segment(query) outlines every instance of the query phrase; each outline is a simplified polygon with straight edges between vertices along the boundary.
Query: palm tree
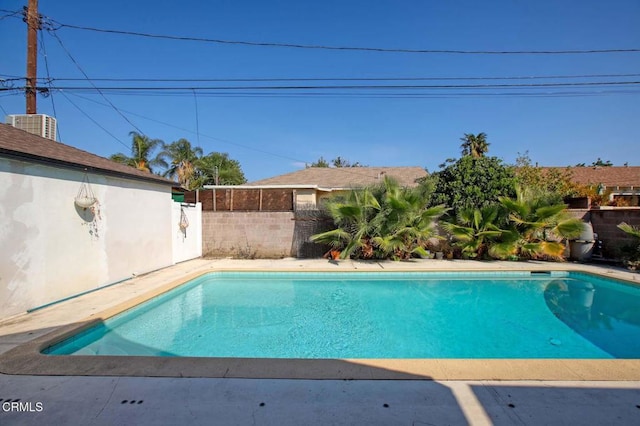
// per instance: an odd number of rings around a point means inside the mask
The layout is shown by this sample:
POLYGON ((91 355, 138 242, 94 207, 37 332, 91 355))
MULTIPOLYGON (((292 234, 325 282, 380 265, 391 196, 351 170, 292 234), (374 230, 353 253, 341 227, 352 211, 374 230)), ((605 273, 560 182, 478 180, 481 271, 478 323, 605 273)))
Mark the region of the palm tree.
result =
POLYGON ((486 133, 480 133, 476 135, 470 134, 465 133, 463 137, 459 139, 463 142, 461 145, 462 155, 465 156, 471 155, 474 158, 478 158, 484 156, 484 154, 488 152, 488 148, 489 144, 486 140, 486 133))
POLYGON ((583 222, 566 213, 566 204, 550 204, 547 197, 537 197, 527 190, 518 188, 516 200, 501 196, 500 202, 509 214, 509 220, 510 224, 507 231, 502 234, 500 243, 494 245, 491 249, 492 256, 503 259, 513 256, 521 258, 562 260, 565 247, 561 240, 579 236, 583 229, 583 222))
POLYGON ((163 175, 173 179, 175 178, 182 187, 188 190, 196 189, 192 183, 195 176, 198 163, 203 153, 202 148, 198 147, 193 147, 187 139, 182 138, 177 141, 175 141, 170 144, 166 145, 163 155, 170 159, 170 163, 168 168, 163 175))
POLYGON ((312 236, 311 241, 329 244, 335 249, 340 250, 342 258, 352 257, 369 259, 374 258, 383 258, 406 259, 415 254, 426 255, 425 247, 428 239, 436 234, 434 223, 447 210, 442 206, 427 208, 421 193, 418 189, 401 188, 395 180, 385 177, 384 183, 377 187, 351 191, 344 197, 331 200, 327 207, 337 227, 333 230, 312 236))
POLYGON ((375 231, 371 220, 382 207, 369 188, 361 190, 351 190, 344 198, 340 197, 329 201, 326 206, 337 228, 333 230, 311 236, 311 241, 321 243, 328 244, 333 248, 341 251, 341 258, 348 258, 357 251, 356 257, 372 258, 374 253, 373 246, 371 242, 371 236, 375 231))
POLYGON ((156 155, 152 160, 150 157, 155 149, 163 146, 163 141, 159 139, 151 139, 147 136, 134 131, 132 131, 128 134, 132 137, 131 156, 122 153, 118 153, 110 156, 111 160, 119 163, 128 165, 142 171, 153 172, 153 167, 166 167, 167 165, 161 154, 156 155))
POLYGON ((461 249, 464 257, 481 259, 490 256, 493 244, 495 244, 503 234, 506 231, 500 228, 505 222, 505 218, 504 211, 496 204, 483 207, 479 209, 463 209, 458 212, 455 222, 446 222, 442 224, 443 228, 447 230, 456 240, 455 245, 461 249))

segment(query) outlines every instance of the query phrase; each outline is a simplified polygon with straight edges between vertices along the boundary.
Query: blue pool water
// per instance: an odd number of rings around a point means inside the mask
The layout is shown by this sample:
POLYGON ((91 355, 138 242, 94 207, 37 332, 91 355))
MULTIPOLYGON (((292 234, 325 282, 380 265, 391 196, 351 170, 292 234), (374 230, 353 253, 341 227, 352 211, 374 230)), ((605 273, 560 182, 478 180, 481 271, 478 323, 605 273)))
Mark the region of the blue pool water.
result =
POLYGON ((135 355, 203 357, 300 358, 640 358, 640 289, 624 283, 579 273, 532 274, 528 272, 468 273, 220 273, 207 274, 43 351, 55 355, 135 355))

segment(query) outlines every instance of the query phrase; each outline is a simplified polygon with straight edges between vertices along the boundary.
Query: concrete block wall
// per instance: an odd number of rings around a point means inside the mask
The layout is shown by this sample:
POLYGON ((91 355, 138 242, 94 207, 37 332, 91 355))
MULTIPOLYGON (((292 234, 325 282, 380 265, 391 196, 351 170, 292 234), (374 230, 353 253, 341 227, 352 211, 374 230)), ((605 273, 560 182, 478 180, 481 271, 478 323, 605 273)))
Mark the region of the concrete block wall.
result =
POLYGON ((635 226, 640 226, 640 208, 620 208, 604 209, 592 209, 589 216, 595 232, 598 234, 598 238, 603 241, 603 250, 608 257, 614 257, 616 249, 626 244, 631 244, 634 240, 621 230, 617 228, 617 225, 623 222, 635 226))
POLYGON ((203 255, 212 257, 263 258, 279 258, 292 256, 292 250, 295 221, 293 212, 224 212, 202 211, 203 240, 203 255))
MULTIPOLYGON (((293 212, 224 212, 202 211, 202 251, 204 256, 248 258, 278 258, 295 256, 295 218, 293 212)), ((616 227, 619 223, 624 222, 640 227, 640 208, 616 208, 614 209, 582 209, 570 210, 571 214, 587 222, 591 221, 594 231, 602 241, 605 257, 615 258, 617 247, 634 241, 616 227)))

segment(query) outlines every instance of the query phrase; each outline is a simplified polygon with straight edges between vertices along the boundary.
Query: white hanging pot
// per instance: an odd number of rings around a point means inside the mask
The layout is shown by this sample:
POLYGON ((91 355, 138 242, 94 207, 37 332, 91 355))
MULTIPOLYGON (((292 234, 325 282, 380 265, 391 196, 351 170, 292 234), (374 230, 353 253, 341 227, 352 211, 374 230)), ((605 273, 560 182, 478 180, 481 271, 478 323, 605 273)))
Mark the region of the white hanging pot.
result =
POLYGON ((98 200, 94 197, 90 197, 87 196, 83 197, 76 197, 74 201, 77 206, 83 208, 89 208, 94 205, 97 201, 98 200))
POLYGON ((79 207, 84 209, 92 207, 98 201, 94 194, 89 183, 88 178, 86 171, 85 171, 81 185, 79 190, 74 200, 75 205, 79 207))

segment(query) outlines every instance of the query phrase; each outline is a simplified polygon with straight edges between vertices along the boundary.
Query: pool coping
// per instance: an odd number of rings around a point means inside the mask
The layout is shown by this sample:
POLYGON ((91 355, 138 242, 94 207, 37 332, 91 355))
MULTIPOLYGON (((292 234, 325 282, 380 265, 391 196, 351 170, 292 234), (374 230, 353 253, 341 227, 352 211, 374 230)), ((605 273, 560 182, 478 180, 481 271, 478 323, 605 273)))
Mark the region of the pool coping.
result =
MULTIPOLYGON (((265 272, 265 268, 246 266, 238 267, 231 261, 228 266, 222 265, 182 276, 84 319, 58 327, 48 333, 13 348, 0 356, 0 373, 24 375, 106 376, 157 377, 191 377, 214 378, 386 380, 494 380, 597 381, 602 380, 633 381, 640 380, 640 359, 368 359, 284 359, 117 356, 66 356, 41 354, 42 350, 75 334, 79 331, 179 286, 190 280, 211 272, 265 272)), ((640 285, 634 274, 608 269, 606 273, 585 265, 532 263, 500 271, 555 271, 584 272, 607 278, 616 278, 635 285, 640 285)), ((394 272, 488 272, 485 268, 457 268, 453 263, 434 269, 404 268, 398 264, 382 269, 394 272)), ((271 265, 267 272, 330 272, 324 267, 301 270, 271 265)), ((352 264, 349 269, 335 272, 381 271, 380 264, 352 264)))

